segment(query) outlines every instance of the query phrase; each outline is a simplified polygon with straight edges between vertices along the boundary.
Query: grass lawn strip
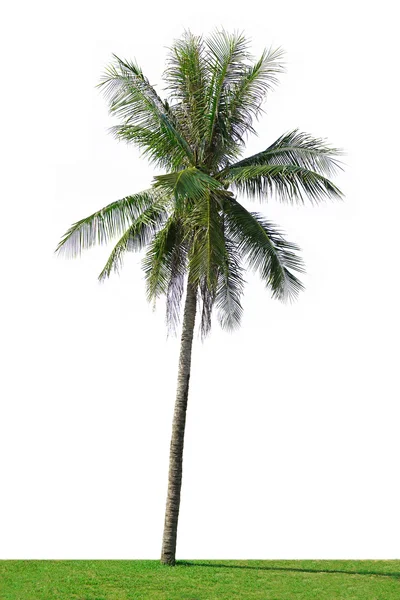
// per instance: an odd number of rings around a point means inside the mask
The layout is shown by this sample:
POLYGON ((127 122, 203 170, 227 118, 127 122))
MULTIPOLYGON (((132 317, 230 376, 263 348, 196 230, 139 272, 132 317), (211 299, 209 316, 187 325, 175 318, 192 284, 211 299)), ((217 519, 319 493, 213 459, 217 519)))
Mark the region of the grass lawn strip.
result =
POLYGON ((164 566, 157 561, 100 560, 96 561, 0 561, 0 600, 240 600, 400 600, 400 560, 376 561, 245 561, 201 560, 179 561, 175 568, 164 566))

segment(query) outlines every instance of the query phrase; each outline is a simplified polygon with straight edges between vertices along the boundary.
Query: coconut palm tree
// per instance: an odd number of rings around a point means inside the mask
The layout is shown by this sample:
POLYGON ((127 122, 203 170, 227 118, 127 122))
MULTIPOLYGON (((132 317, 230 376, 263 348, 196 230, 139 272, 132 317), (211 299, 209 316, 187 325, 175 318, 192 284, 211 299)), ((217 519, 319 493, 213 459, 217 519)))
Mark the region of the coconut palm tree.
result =
POLYGON ((181 490, 184 436, 191 364, 191 353, 196 314, 199 318, 202 338, 209 332, 214 308, 223 329, 233 330, 241 323, 245 265, 257 272, 274 297, 280 300, 294 299, 303 287, 295 273, 303 273, 303 264, 296 245, 287 241, 276 226, 260 214, 248 211, 238 199, 238 193, 260 200, 275 198, 284 202, 314 203, 341 196, 339 189, 327 178, 340 167, 337 157, 340 152, 321 140, 295 130, 286 133, 264 150, 252 156, 241 158, 247 134, 255 134, 254 123, 261 113, 263 99, 277 81, 277 76, 282 70, 282 50, 265 50, 257 61, 249 54, 249 42, 242 34, 217 31, 205 39, 187 32, 170 47, 164 78, 168 100, 161 99, 137 64, 115 57, 99 84, 109 104, 110 113, 119 119, 112 131, 116 138, 138 146, 146 157, 164 173, 156 175, 149 189, 128 196, 73 224, 61 239, 56 252, 73 257, 94 245, 117 241, 99 277, 101 282, 120 269, 126 252, 146 250, 143 262, 148 298, 151 302, 165 295, 168 326, 174 331, 180 321, 182 296, 185 292, 177 388, 170 449, 168 487, 161 561, 174 566, 181 490))

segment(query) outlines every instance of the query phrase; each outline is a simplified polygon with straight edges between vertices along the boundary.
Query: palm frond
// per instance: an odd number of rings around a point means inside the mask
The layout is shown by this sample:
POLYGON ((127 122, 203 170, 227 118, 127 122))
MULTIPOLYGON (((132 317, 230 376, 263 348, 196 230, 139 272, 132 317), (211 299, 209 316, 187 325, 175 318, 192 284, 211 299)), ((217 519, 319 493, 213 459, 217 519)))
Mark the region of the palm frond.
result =
POLYGON ((183 292, 187 269, 187 245, 182 225, 178 220, 174 245, 169 257, 169 270, 170 270, 168 287, 166 294, 166 321, 169 333, 175 333, 180 320, 180 311, 183 292))
POLYGON ((241 265, 241 256, 237 246, 229 237, 225 236, 225 263, 218 276, 218 285, 215 300, 216 306, 218 310, 218 319, 222 328, 231 331, 239 327, 243 311, 241 302, 245 281, 243 276, 244 270, 241 265))
POLYGON ((207 135, 207 142, 210 146, 213 140, 214 132, 218 117, 220 100, 223 95, 224 87, 235 84, 243 75, 245 68, 245 60, 251 58, 248 51, 249 43, 242 33, 229 34, 223 30, 216 32, 206 39, 206 45, 208 52, 208 60, 210 75, 210 79, 208 97, 208 107, 206 118, 208 122, 207 135))
POLYGON ((194 203, 190 210, 185 213, 185 228, 191 235, 188 256, 188 281, 199 289, 199 300, 201 307, 201 330, 203 338, 208 332, 211 325, 211 315, 218 287, 218 275, 225 262, 225 242, 222 215, 220 209, 220 199, 211 191, 194 203))
POLYGON ((231 168, 239 168, 251 166, 280 165, 285 165, 301 167, 327 176, 335 174, 338 170, 342 170, 341 163, 336 157, 343 155, 343 150, 330 146, 323 138, 314 138, 310 135, 299 131, 296 129, 283 135, 265 150, 231 165, 231 168))
POLYGON ((173 213, 168 219, 162 228, 156 234, 150 243, 148 249, 142 262, 142 265, 145 275, 147 298, 149 302, 155 302, 160 296, 168 294, 168 290, 171 282, 171 264, 174 254, 177 249, 176 246, 183 242, 179 222, 173 213))
POLYGON ((313 205, 327 199, 341 199, 343 195, 339 188, 328 179, 322 175, 305 167, 289 165, 268 165, 233 166, 228 168, 223 176, 224 180, 236 190, 247 194, 263 201, 269 197, 275 197, 280 201, 292 203, 296 201, 304 204, 308 199, 313 205))
POLYGON ((148 157, 157 164, 171 168, 178 168, 184 164, 194 164, 194 157, 190 147, 181 132, 167 103, 160 98, 143 73, 139 66, 133 62, 125 61, 114 55, 114 62, 107 68, 99 85, 102 89, 109 103, 110 113, 123 120, 118 126, 113 128, 114 134, 124 140, 133 142, 143 149, 148 157), (143 130, 148 132, 148 137, 143 130))
POLYGON ((141 214, 155 204, 162 206, 166 205, 168 199, 165 193, 159 190, 149 189, 114 202, 89 216, 73 224, 63 236, 57 247, 56 252, 68 258, 79 256, 81 252, 95 245, 102 245, 123 234, 141 214))
POLYGON ((127 252, 140 251, 149 243, 168 217, 168 213, 164 206, 154 204, 139 215, 113 248, 105 266, 99 276, 99 280, 103 281, 110 276, 112 272, 118 273, 122 267, 124 257, 127 252))
POLYGON ((207 282, 204 280, 199 283, 197 287, 199 292, 198 297, 198 303, 200 318, 200 329, 201 339, 204 340, 211 331, 212 319, 212 313, 215 302, 215 297, 216 293, 215 289, 210 290, 207 285, 207 282))
POLYGON ((253 124, 254 119, 257 119, 262 111, 262 105, 267 93, 278 82, 277 75, 284 71, 282 62, 283 52, 281 48, 265 50, 260 58, 256 63, 244 66, 242 76, 233 84, 224 88, 222 97, 220 102, 219 119, 218 123, 225 142, 220 148, 220 154, 217 159, 220 164, 224 160, 225 162, 237 156, 245 142, 246 134, 256 134, 253 124))
POLYGON ((176 40, 170 49, 167 68, 164 73, 164 78, 167 84, 167 90, 174 103, 171 108, 185 134, 194 154, 196 162, 201 162, 207 123, 204 117, 207 107, 207 96, 208 74, 205 52, 205 46, 202 37, 194 35, 187 31, 180 40, 176 40))
POLYGON ((221 183, 216 180, 204 172, 194 167, 191 167, 175 172, 157 176, 154 177, 154 184, 155 189, 159 189, 175 197, 176 209, 179 210, 183 206, 185 202, 196 200, 200 200, 209 194, 209 190, 217 190, 221 188, 221 183))
POLYGON ((190 282, 199 285, 204 281, 206 286, 210 292, 215 292, 217 288, 218 274, 218 269, 224 264, 225 254, 225 243, 222 216, 219 209, 219 202, 211 192, 194 205, 187 218, 186 228, 193 231, 193 235, 189 252, 189 276, 190 282))
POLYGON ((239 253, 245 257, 250 268, 257 271, 266 284, 272 291, 272 296, 284 301, 294 299, 303 288, 302 284, 291 271, 304 272, 303 260, 296 254, 299 250, 298 246, 285 240, 281 232, 261 215, 248 212, 235 198, 225 203, 224 211, 227 229, 231 238, 237 245, 239 253))

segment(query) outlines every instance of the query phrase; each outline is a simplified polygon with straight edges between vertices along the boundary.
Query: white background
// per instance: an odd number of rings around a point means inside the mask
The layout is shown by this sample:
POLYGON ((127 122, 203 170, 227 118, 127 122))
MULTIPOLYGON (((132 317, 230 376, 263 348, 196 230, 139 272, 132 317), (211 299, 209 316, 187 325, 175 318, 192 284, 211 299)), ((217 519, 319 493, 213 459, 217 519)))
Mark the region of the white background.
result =
POLYGON ((101 285, 96 281, 111 248, 97 248, 75 262, 55 258, 53 249, 69 225, 114 200, 147 187, 155 173, 132 147, 117 143, 106 131, 112 123, 103 98, 95 87, 112 53, 138 62, 161 94, 166 47, 187 28, 204 35, 219 26, 243 30, 252 40, 255 55, 269 45, 285 47, 287 71, 266 105, 267 113, 258 126, 259 138, 248 140, 248 154, 265 148, 284 132, 296 127, 346 149, 346 170, 335 181, 347 195, 345 201, 315 208, 265 204, 260 209, 302 247, 307 266, 306 291, 294 306, 275 303, 254 276, 248 277, 242 330, 232 335, 220 331, 217 323, 209 340, 195 342, 186 436, 177 558, 400 558, 399 491, 398 294, 398 106, 395 91, 398 69, 396 21, 388 3, 322 2, 214 2, 73 2, 9 3, 2 25, 2 195, 2 340, 5 353, 2 361, 0 558, 158 558, 160 553, 179 339, 166 339, 163 304, 154 313, 146 301, 139 256, 129 256, 122 274, 101 285))

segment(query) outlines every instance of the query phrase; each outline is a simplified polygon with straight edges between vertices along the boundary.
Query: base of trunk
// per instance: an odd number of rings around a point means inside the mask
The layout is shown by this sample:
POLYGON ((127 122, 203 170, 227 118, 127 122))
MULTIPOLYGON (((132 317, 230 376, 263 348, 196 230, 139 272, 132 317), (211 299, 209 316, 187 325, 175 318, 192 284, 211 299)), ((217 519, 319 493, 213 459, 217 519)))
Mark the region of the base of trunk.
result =
POLYGON ((173 557, 167 557, 161 556, 161 564, 167 565, 170 566, 175 566, 176 564, 175 558, 173 557))

